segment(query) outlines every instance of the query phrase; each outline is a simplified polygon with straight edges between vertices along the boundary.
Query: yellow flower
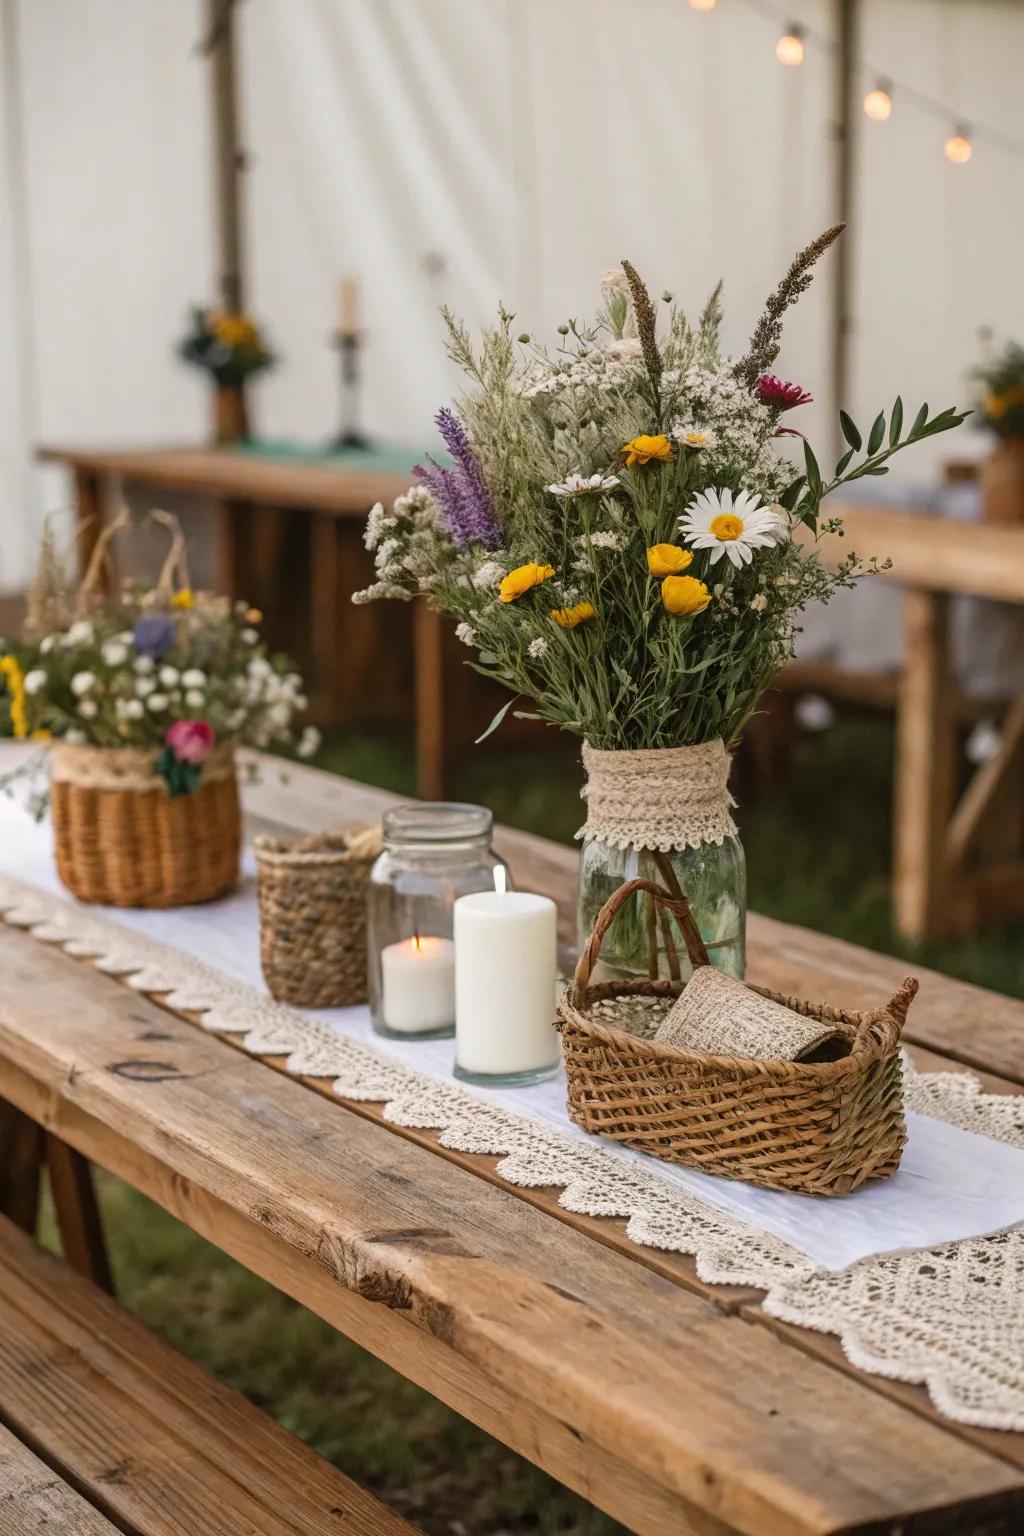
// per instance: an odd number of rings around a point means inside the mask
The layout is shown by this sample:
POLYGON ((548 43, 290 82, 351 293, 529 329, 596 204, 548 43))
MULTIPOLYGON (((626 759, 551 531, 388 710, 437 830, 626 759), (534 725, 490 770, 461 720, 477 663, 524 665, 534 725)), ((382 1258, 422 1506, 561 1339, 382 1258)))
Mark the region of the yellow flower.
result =
POLYGON ((670 441, 665 434, 647 435, 641 434, 623 446, 621 451, 625 456, 626 466, 645 465, 653 460, 665 462, 671 461, 673 457, 670 441))
POLYGON ((656 578, 662 578, 678 574, 688 568, 694 558, 692 552, 680 546, 669 543, 660 543, 647 548, 647 561, 650 574, 656 578))
POLYGON ((1016 406, 1024 403, 1024 384, 1020 383, 1009 387, 1001 392, 991 392, 987 394, 983 403, 987 415, 994 420, 999 420, 1010 410, 1016 406))
POLYGON ((0 672, 6 680, 12 729, 16 738, 23 739, 29 734, 28 720, 25 702, 24 676, 20 665, 13 655, 5 655, 0 660, 0 672))
POLYGON ((262 622, 264 616, 261 610, 255 607, 251 607, 246 610, 245 617, 248 623, 253 624, 258 624, 262 622))
POLYGON ((179 609, 191 609, 194 605, 194 596, 191 588, 181 588, 173 595, 172 602, 173 607, 179 609))
POLYGON ((243 315, 236 315, 219 312, 212 312, 209 317, 209 327, 213 334, 226 346, 244 346, 253 347, 258 344, 258 331, 252 320, 243 315))
POLYGON ((508 603, 514 601, 536 586, 544 582, 555 574, 554 568, 549 565, 530 562, 514 569, 505 576, 500 584, 499 595, 502 602, 508 603))
POLYGON ((52 732, 48 729, 40 728, 33 731, 31 735, 31 740, 39 742, 49 742, 52 738, 52 732))
POLYGON ((595 606, 589 602, 584 601, 567 608, 551 610, 551 616, 562 629, 572 629, 597 617, 595 606))
POLYGON ((688 576, 670 575, 662 582, 662 597, 665 608, 671 613, 678 616, 692 615, 700 612, 710 603, 710 593, 706 585, 698 579, 688 576))

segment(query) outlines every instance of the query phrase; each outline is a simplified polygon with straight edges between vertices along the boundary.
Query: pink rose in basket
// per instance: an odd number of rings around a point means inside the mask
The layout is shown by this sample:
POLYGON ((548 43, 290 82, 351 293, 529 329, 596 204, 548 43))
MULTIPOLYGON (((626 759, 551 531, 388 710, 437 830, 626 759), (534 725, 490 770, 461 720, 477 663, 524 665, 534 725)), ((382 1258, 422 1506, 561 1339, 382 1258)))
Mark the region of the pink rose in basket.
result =
POLYGON ((214 746, 214 731, 206 721, 182 719, 169 726, 165 736, 165 742, 178 762, 199 765, 206 760, 214 746))

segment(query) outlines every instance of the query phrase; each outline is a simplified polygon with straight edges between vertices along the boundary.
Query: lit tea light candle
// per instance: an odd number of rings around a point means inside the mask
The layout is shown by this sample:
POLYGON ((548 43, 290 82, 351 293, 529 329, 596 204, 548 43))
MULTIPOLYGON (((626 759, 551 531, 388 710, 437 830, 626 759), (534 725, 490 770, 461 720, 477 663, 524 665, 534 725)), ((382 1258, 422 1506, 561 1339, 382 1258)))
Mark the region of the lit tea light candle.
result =
POLYGON ((556 973, 556 908, 554 902, 540 895, 507 890, 504 866, 494 870, 495 891, 462 895, 454 905, 456 1029, 455 1077, 486 1085, 528 1084, 555 1074, 560 1060, 559 1038, 553 1026, 556 973))
POLYGON ((389 1032, 404 1035, 415 1035, 451 1029, 455 1016, 455 949, 452 941, 443 937, 417 935, 410 939, 388 945, 381 952, 383 1022, 389 1032))

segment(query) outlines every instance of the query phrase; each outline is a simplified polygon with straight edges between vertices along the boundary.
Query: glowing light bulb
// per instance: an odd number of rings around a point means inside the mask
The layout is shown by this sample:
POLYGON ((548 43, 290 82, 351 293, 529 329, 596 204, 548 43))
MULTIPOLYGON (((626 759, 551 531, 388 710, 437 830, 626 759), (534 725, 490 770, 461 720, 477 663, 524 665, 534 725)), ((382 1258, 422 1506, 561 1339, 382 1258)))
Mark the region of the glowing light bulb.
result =
POLYGON ((792 67, 799 66, 803 62, 805 55, 805 49, 802 28, 792 23, 778 40, 775 51, 778 62, 784 65, 792 67))
POLYGON ((712 10, 716 7, 717 0, 689 0, 690 7, 696 11, 703 12, 707 12, 712 10))
POLYGON ((971 159, 973 148, 966 128, 958 127, 945 143, 944 150, 946 156, 954 165, 964 165, 971 159))
POLYGON ((893 108, 892 98, 888 87, 880 83, 867 93, 863 100, 863 109, 866 116, 873 121, 884 122, 890 118, 893 108))

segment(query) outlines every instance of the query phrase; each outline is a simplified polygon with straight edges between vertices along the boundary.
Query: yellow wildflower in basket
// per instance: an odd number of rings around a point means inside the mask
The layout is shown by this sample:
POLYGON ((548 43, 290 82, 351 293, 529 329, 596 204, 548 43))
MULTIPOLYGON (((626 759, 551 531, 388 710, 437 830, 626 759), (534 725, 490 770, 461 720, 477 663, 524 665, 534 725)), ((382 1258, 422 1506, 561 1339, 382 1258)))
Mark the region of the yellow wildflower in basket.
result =
POLYGON ((678 574, 687 569, 694 557, 692 551, 671 543, 661 543, 647 548, 647 564, 651 576, 659 579, 678 574))
POLYGON ((172 598, 172 606, 177 609, 186 610, 191 610, 194 606, 194 595, 191 588, 183 587, 175 592, 172 598))
POLYGON ((711 595, 705 583, 694 577, 677 575, 667 577, 662 584, 662 597, 664 605, 668 612, 677 616, 684 616, 697 614, 707 607, 711 595))
POLYGON ((6 680, 12 729, 16 738, 23 739, 29 735, 28 719, 25 701, 26 696, 23 673, 20 664, 14 656, 8 654, 0 658, 0 672, 6 680))
POLYGON ((593 620, 597 617, 596 608, 590 602, 584 601, 566 608, 551 610, 551 616, 559 627, 566 629, 572 629, 583 623, 593 620))
POLYGON ((651 462, 671 462, 674 456, 669 438, 665 434, 648 435, 642 433, 624 445, 621 451, 625 458, 625 466, 645 465, 651 462))
POLYGON ((506 603, 514 601, 533 588, 555 575, 553 566, 530 562, 513 569, 501 581, 499 592, 500 600, 506 603))

